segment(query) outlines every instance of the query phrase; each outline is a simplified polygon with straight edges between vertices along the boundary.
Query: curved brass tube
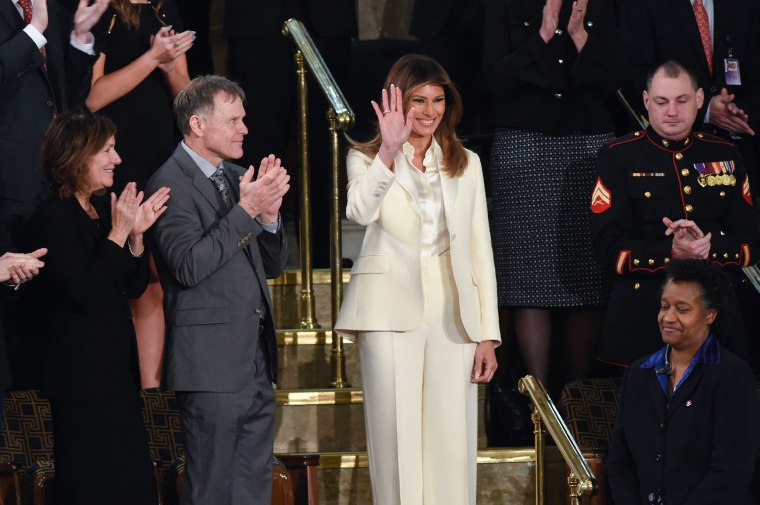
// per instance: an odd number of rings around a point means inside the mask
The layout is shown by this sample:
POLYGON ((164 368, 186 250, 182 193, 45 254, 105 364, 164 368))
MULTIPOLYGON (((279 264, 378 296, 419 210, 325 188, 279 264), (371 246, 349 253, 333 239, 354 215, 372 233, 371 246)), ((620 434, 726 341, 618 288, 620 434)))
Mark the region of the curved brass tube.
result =
POLYGON ((352 110, 329 70, 303 23, 296 19, 291 18, 284 22, 282 29, 283 34, 291 38, 301 53, 319 86, 335 113, 338 130, 345 131, 353 126, 355 117, 352 110))
POLYGON ((628 101, 623 94, 621 89, 616 89, 616 95, 621 104, 629 115, 639 126, 643 130, 649 126, 649 122, 647 118, 639 114, 633 109, 628 101))
MULTIPOLYGON (((573 437, 550 398, 539 381, 529 374, 518 381, 518 390, 523 394, 529 396, 534 407, 534 423, 540 424, 536 416, 537 412, 570 469, 571 474, 568 480, 574 504, 581 495, 586 494, 590 495, 596 492, 596 479, 573 437)), ((543 502, 543 489, 538 490, 538 483, 543 481, 544 465, 538 465, 540 455, 536 454, 537 505, 543 502), (542 501, 538 501, 539 497, 542 501)), ((535 428, 537 440, 540 435, 540 428, 535 428)), ((539 448, 543 451, 543 442, 539 448)), ((537 451, 539 450, 537 441, 537 451)))

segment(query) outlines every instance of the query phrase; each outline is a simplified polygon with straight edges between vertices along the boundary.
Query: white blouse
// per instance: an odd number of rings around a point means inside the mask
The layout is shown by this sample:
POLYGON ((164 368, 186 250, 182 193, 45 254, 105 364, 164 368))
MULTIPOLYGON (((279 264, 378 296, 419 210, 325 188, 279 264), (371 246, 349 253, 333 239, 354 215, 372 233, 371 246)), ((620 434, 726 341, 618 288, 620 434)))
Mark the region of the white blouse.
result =
MULTIPOLYGON (((431 257, 448 255, 450 248, 449 236, 443 200, 440 168, 436 162, 442 155, 441 149, 437 142, 433 139, 430 147, 425 154, 423 161, 424 173, 415 168, 411 172, 417 189, 418 203, 422 218, 421 239, 421 257, 431 257)), ((413 165, 414 147, 408 142, 403 145, 402 151, 412 167, 413 165)))

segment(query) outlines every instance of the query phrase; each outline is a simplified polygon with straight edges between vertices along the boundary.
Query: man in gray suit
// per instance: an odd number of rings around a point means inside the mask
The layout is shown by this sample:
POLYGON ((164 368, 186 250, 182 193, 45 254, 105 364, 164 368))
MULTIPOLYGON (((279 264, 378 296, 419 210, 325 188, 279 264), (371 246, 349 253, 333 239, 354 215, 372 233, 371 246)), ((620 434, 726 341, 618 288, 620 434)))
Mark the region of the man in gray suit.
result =
POLYGON ((175 98, 175 113, 184 138, 170 159, 153 175, 146 188, 148 194, 165 185, 171 188, 173 205, 153 227, 157 264, 164 295, 167 331, 165 372, 166 387, 175 391, 180 405, 187 468, 182 493, 182 505, 270 504, 275 402, 272 383, 277 381, 277 347, 266 278, 280 275, 287 257, 287 246, 278 211, 289 186, 289 175, 272 154, 263 160, 255 180, 253 165, 247 170, 224 160, 240 158, 247 129, 243 122, 245 96, 239 85, 217 75, 196 78, 175 98))

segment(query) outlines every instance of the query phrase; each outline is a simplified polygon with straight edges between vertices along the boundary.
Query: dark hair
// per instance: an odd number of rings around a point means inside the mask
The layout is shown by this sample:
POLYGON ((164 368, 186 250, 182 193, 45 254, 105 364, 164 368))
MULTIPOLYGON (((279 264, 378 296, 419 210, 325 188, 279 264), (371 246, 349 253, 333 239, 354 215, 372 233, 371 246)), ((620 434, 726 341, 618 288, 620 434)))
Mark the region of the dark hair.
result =
POLYGON ((230 101, 240 98, 244 104, 246 100, 244 91, 239 84, 224 77, 216 75, 206 75, 195 78, 182 90, 175 97, 173 106, 179 130, 185 135, 189 134, 190 130, 189 120, 194 115, 206 115, 213 112, 214 100, 218 94, 222 94, 230 101))
POLYGON ((62 113, 56 117, 49 127, 43 140, 41 151, 41 164, 43 171, 58 188, 58 195, 63 198, 70 197, 78 190, 84 189, 83 184, 88 168, 88 162, 92 156, 104 147, 110 138, 116 135, 116 126, 111 120, 83 109, 73 111, 62 113))
POLYGON ((691 282, 698 285, 701 293, 700 297, 706 309, 714 309, 717 313, 716 317, 710 328, 711 333, 719 338, 728 337, 730 331, 734 330, 736 300, 734 291, 729 278, 718 266, 706 260, 698 259, 691 259, 687 260, 673 260, 666 266, 666 276, 663 288, 666 283, 671 281, 676 283, 691 282))
MULTIPOLYGON (((134 4, 129 0, 111 0, 110 5, 116 12, 120 20, 130 29, 138 29, 140 26, 140 18, 139 9, 141 4, 134 4)), ((157 18, 162 25, 166 26, 161 15, 160 11, 163 4, 163 0, 149 0, 148 4, 153 10, 157 18)))
MULTIPOLYGON (((445 98, 445 110, 444 115, 434 135, 443 152, 444 165, 441 169, 451 176, 460 176, 467 164, 467 156, 461 141, 456 134, 456 129, 462 118, 463 110, 461 97, 456 87, 443 67, 435 60, 427 56, 418 54, 407 54, 396 61, 388 73, 384 86, 386 90, 393 84, 402 90, 404 106, 415 90, 421 86, 430 85, 443 87, 445 98)), ((381 136, 378 128, 373 139, 365 143, 361 143, 348 139, 352 147, 369 156, 375 156, 381 144, 381 136)))
POLYGON ((678 78, 683 72, 688 76, 694 90, 695 91, 699 89, 699 84, 694 72, 676 60, 670 59, 660 64, 649 72, 646 79, 646 90, 650 92, 653 78, 661 69, 665 76, 671 78, 678 78))

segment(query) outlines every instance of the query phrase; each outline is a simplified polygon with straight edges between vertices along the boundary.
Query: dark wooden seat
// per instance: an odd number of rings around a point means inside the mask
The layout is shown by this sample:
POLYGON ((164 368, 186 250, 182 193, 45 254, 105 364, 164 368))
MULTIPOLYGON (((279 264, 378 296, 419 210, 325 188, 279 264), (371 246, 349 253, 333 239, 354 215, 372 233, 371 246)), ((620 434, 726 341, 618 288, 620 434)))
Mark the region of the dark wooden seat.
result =
POLYGON ((597 480, 597 492, 588 503, 595 505, 605 505, 611 503, 605 469, 605 463, 614 426, 617 417, 621 382, 621 378, 597 378, 574 381, 567 384, 563 389, 560 400, 560 409, 567 425, 589 464, 597 480))
MULTIPOLYGON (((53 462, 53 442, 51 412, 49 402, 33 390, 9 391, 5 400, 2 434, 5 443, 0 446, 0 505, 18 505, 22 504, 45 505, 51 503, 55 474, 53 462)), ((163 504, 171 505, 178 502, 184 459, 180 417, 175 395, 170 392, 146 392, 142 394, 143 410, 150 451, 156 467, 156 479, 163 504)), ((318 504, 317 495, 316 468, 319 463, 319 456, 312 454, 281 455, 276 459, 273 471, 273 505, 314 505, 318 504)))

